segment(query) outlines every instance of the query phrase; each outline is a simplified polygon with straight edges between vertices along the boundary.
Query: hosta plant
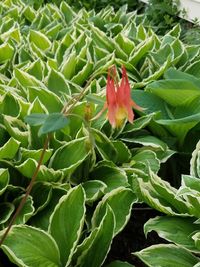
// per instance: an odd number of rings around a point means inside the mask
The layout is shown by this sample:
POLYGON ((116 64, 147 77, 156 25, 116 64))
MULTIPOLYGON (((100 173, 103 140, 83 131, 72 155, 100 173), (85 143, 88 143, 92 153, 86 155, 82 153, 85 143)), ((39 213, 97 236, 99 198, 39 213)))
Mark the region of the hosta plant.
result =
MULTIPOLYGON (((148 266, 157 266, 155 254, 164 259, 158 263, 164 267, 169 258, 169 254, 177 252, 177 256, 174 260, 177 266, 192 266, 198 263, 198 257, 191 254, 198 251, 198 224, 193 223, 199 219, 197 194, 189 182, 198 183, 198 147, 193 154, 191 181, 185 173, 180 190, 175 188, 171 184, 172 177, 168 177, 168 182, 160 177, 164 167, 168 168, 168 159, 174 154, 190 157, 198 141, 199 125, 199 73, 200 51, 198 46, 186 46, 179 40, 180 28, 177 24, 172 30, 162 37, 157 36, 152 29, 144 27, 145 16, 128 11, 125 5, 115 13, 113 7, 106 7, 99 12, 82 10, 75 12, 65 1, 58 6, 49 3, 36 9, 20 0, 5 0, 0 3, 0 111, 0 231, 1 238, 11 222, 17 208, 26 194, 26 200, 7 236, 1 246, 2 259, 7 258, 18 266, 104 266, 130 266, 130 264, 122 261, 107 262, 107 256, 115 236, 121 232, 129 221, 135 203, 142 202, 167 216, 162 219, 158 218, 145 225, 145 233, 149 232, 152 225, 173 223, 173 219, 183 225, 183 235, 194 233, 189 245, 177 239, 176 243, 146 249, 136 253, 148 266), (108 98, 107 75, 114 65, 117 70, 111 76, 112 98, 117 97, 111 106, 108 98), (119 88, 124 82, 128 90, 128 105, 119 101, 120 92, 119 88), (107 113, 106 108, 114 117, 114 121, 107 113), (133 105, 135 116, 133 121, 132 109, 133 105), (152 257, 147 259, 150 250, 152 257), (194 140, 188 145, 188 139, 194 140)), ((171 241, 169 233, 165 239, 171 241)), ((175 174, 173 178, 179 182, 175 174)))

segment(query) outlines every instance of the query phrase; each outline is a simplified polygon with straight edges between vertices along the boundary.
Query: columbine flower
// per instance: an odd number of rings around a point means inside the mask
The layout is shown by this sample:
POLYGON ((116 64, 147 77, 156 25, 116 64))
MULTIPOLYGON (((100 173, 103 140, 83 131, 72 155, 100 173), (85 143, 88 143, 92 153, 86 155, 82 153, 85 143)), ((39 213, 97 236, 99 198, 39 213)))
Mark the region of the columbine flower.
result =
POLYGON ((107 84, 106 89, 106 97, 107 101, 106 104, 106 108, 108 108, 108 119, 113 128, 121 126, 125 119, 128 119, 129 122, 132 123, 134 119, 134 114, 132 108, 132 107, 136 109, 141 110, 142 108, 137 105, 131 98, 131 91, 130 86, 127 75, 126 70, 124 66, 122 68, 122 77, 120 85, 118 84, 116 70, 115 65, 108 70, 107 84))

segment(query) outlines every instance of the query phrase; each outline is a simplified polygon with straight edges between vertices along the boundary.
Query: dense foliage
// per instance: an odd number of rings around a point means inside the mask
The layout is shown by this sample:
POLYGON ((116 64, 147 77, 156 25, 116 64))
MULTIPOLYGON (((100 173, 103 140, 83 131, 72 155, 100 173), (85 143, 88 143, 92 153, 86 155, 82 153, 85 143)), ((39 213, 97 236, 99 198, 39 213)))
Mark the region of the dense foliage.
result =
MULTIPOLYGON (((0 235, 2 235, 23 196, 37 165, 44 143, 45 133, 56 130, 51 139, 31 194, 1 248, 10 261, 19 266, 53 266, 90 266, 94 267, 103 266, 114 237, 120 233, 129 220, 136 203, 145 203, 164 216, 150 219, 144 226, 145 234, 154 231, 171 243, 155 245, 133 253, 149 266, 168 266, 185 267, 199 266, 199 258, 194 254, 200 251, 199 203, 200 185, 200 147, 199 143, 200 129, 200 46, 185 45, 180 39, 180 26, 178 25, 162 37, 157 36, 151 28, 145 28, 146 16, 127 11, 127 7, 123 6, 116 13, 112 7, 103 8, 100 12, 82 10, 75 12, 65 1, 58 6, 49 3, 36 10, 20 0, 5 0, 0 3, 0 111, 0 235), (132 99, 144 109, 137 113, 133 124, 126 123, 119 129, 112 129, 103 113, 97 120, 89 120, 104 107, 105 99, 106 72, 115 63, 119 72, 123 64, 126 68, 132 89, 132 99), (72 105, 72 110, 66 121, 59 114, 65 104, 72 105), (71 100, 77 95, 82 96, 74 106, 71 100), (27 115, 38 113, 31 121, 26 121, 27 115), (181 176, 181 164, 186 168, 181 176), (60 125, 66 124, 61 130, 60 125)), ((106 267, 119 267, 133 266, 124 262, 111 262, 106 267)))

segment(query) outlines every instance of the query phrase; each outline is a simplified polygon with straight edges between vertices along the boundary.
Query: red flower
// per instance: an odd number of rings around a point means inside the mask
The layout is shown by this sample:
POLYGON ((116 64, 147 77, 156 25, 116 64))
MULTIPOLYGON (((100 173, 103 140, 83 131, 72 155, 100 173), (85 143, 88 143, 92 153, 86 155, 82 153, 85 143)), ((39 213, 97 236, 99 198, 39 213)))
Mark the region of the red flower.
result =
POLYGON ((134 114, 132 108, 133 107, 136 109, 141 110, 141 106, 140 108, 131 98, 131 91, 129 82, 125 67, 123 65, 122 70, 122 77, 120 85, 118 84, 116 70, 115 65, 108 70, 107 84, 106 89, 106 100, 107 98, 106 106, 108 109, 108 119, 113 128, 121 126, 125 119, 128 119, 129 122, 132 123, 134 119, 134 114))

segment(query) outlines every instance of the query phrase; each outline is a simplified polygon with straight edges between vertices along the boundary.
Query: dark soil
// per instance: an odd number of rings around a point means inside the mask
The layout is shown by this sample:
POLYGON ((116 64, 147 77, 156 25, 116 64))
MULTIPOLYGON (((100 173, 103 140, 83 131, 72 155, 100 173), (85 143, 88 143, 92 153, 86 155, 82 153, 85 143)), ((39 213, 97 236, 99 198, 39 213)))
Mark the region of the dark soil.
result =
POLYGON ((153 218, 162 214, 157 211, 140 204, 136 204, 133 208, 132 215, 127 225, 123 231, 114 238, 111 249, 109 253, 107 258, 106 263, 116 260, 126 261, 132 264, 136 267, 147 267, 143 262, 139 260, 140 259, 131 253, 139 251, 154 244, 166 243, 166 240, 161 239, 155 232, 149 233, 147 238, 145 237, 143 229, 144 224, 149 220, 147 219, 153 218))

